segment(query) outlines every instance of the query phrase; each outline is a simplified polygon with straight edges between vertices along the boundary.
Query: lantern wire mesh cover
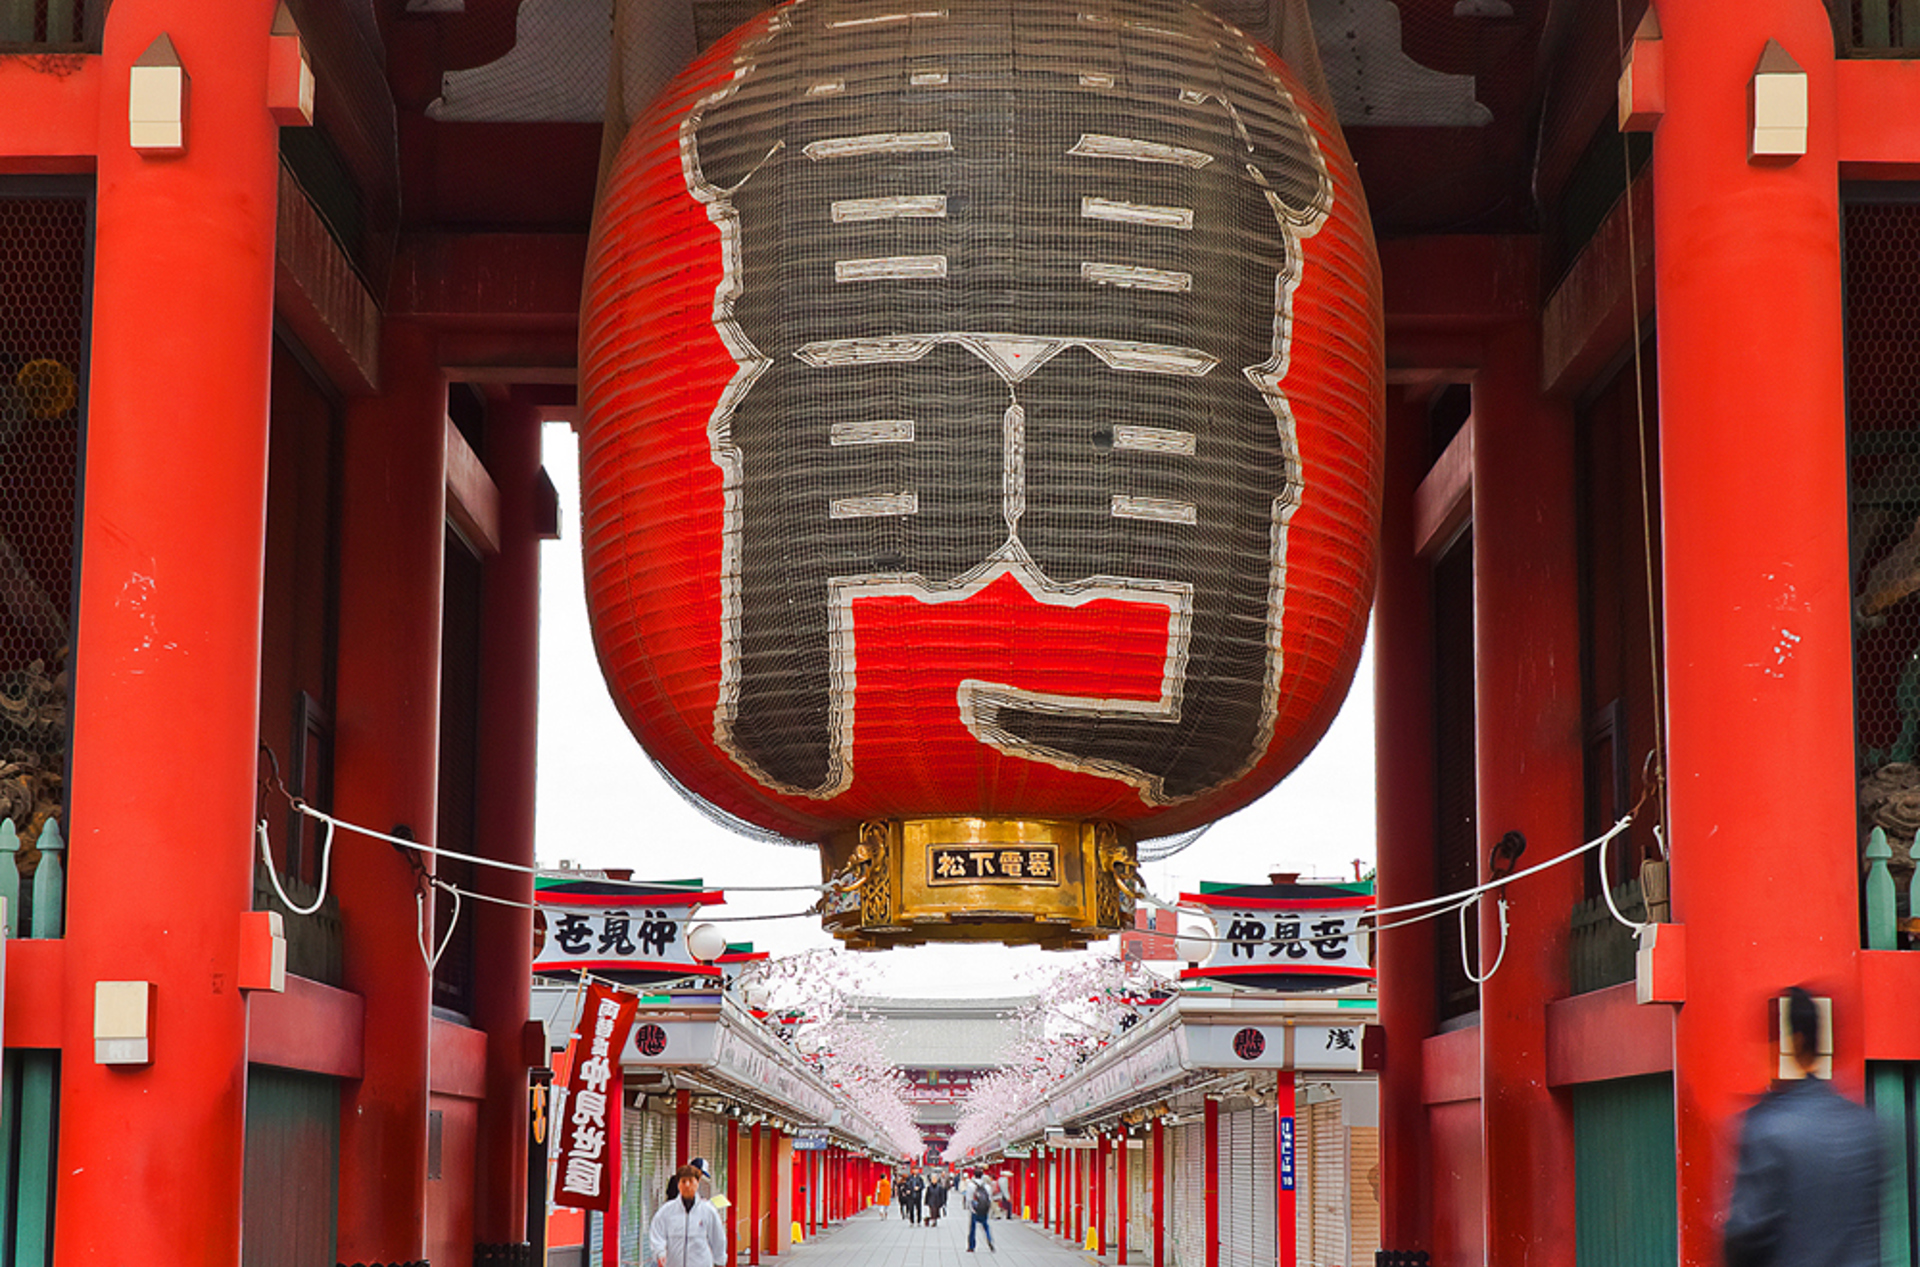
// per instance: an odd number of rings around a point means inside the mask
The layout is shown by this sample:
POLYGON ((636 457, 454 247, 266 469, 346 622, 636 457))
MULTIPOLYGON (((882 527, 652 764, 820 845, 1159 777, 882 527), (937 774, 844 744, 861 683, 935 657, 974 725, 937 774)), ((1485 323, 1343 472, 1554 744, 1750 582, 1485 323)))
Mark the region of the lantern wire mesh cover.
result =
MULTIPOLYGON (((1378 499, 1379 285, 1361 195, 1326 109, 1243 34, 1179 0, 1118 0, 1068 7, 987 0, 916 4, 799 0, 751 17, 668 85, 607 165, 582 316, 584 540, 597 646, 626 719, 685 790, 777 835, 816 837, 868 817, 954 816, 1107 818, 1172 838, 1251 801, 1300 758, 1332 717, 1356 662, 1371 590, 1378 499)), ((631 5, 617 19, 609 134, 663 59, 645 38, 647 6, 631 5)), ((1280 34, 1313 67, 1311 29, 1298 19, 1280 34)))

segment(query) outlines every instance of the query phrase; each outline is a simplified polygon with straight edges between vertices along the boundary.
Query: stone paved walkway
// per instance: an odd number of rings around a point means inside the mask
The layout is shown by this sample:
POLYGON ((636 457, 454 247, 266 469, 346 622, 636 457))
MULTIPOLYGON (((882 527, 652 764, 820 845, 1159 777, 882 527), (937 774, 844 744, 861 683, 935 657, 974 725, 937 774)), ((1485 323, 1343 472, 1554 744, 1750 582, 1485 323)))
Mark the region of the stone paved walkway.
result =
POLYGON ((806 1244, 786 1247, 776 1260, 762 1256, 762 1267, 1022 1267, 1088 1267, 1101 1261, 1033 1224, 994 1218, 990 1224, 998 1252, 989 1252, 984 1239, 978 1240, 975 1254, 966 1254, 968 1218, 947 1216, 935 1228, 902 1221, 896 1208, 883 1220, 874 1209, 822 1231, 806 1244))

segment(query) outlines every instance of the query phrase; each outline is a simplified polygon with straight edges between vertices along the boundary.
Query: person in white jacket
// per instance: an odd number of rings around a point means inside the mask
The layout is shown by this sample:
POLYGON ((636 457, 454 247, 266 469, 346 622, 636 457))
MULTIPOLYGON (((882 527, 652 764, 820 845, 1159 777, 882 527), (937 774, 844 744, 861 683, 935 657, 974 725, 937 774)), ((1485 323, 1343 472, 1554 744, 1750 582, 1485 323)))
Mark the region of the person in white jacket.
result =
POLYGON ((676 1178, 679 1195, 671 1199, 657 1211, 651 1222, 649 1233, 649 1252, 655 1267, 720 1267, 728 1261, 726 1234, 720 1214, 711 1203, 699 1196, 700 1172, 690 1165, 679 1168, 676 1178))

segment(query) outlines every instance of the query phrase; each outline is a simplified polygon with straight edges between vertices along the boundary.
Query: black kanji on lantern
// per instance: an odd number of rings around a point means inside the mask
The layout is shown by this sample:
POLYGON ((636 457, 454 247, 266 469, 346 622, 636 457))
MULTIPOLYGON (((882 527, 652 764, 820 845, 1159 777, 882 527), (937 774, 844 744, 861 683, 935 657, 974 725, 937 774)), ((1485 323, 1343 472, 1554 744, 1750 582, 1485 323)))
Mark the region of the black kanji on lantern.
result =
POLYGON ((1291 414, 1282 391, 1303 245, 1331 209, 1330 180, 1310 127, 1245 38, 1192 5, 1145 0, 1054 7, 948 0, 936 11, 886 15, 828 0, 777 9, 742 47, 727 85, 695 106, 680 134, 690 190, 721 228, 725 267, 714 323, 740 369, 713 412, 708 435, 728 488, 726 538, 737 581, 723 586, 723 673, 715 736, 769 786, 829 796, 851 783, 852 599, 860 595, 959 596, 1010 574, 1036 594, 1154 603, 1169 611, 1164 694, 1157 702, 1031 695, 1010 686, 969 685, 958 702, 973 732, 1002 750, 1131 782, 1152 802, 1179 800, 1237 777, 1257 761, 1272 730, 1287 526, 1302 489, 1291 414))

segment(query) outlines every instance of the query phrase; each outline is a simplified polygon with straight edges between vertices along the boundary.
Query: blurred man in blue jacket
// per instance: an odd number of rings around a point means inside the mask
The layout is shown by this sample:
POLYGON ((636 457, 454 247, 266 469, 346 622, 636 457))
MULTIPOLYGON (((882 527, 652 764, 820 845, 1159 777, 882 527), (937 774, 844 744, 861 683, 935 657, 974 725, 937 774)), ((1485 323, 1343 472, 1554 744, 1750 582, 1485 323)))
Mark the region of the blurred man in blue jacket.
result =
POLYGON ((1796 987, 1787 992, 1787 1019, 1793 1058, 1804 1076, 1779 1083, 1745 1115, 1732 1207, 1725 1226, 1725 1258, 1730 1267, 1878 1267, 1883 1155, 1880 1131, 1874 1113, 1836 1093, 1828 1082, 1812 1075, 1818 1064, 1819 1009, 1806 990, 1796 987))

